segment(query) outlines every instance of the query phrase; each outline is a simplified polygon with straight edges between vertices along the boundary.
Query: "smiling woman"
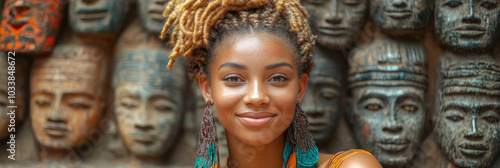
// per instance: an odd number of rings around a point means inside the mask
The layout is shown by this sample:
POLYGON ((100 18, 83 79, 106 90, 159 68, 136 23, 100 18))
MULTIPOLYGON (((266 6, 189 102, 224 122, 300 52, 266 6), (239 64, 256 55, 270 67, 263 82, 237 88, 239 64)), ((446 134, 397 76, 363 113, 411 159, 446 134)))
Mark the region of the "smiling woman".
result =
POLYGON ((364 150, 353 150, 335 155, 320 154, 308 129, 307 119, 300 106, 306 90, 308 75, 312 68, 311 49, 314 44, 314 38, 307 22, 307 13, 297 0, 241 0, 231 1, 175 0, 168 3, 164 15, 169 17, 162 32, 164 38, 170 26, 174 26, 171 39, 174 46, 168 66, 170 68, 177 57, 183 55, 187 58, 192 78, 198 79, 203 96, 208 104, 203 118, 195 167, 220 167, 217 145, 214 118, 209 106, 214 105, 218 119, 225 128, 229 154, 226 163, 228 167, 340 167, 344 168, 355 167, 381 167, 374 157, 364 150))

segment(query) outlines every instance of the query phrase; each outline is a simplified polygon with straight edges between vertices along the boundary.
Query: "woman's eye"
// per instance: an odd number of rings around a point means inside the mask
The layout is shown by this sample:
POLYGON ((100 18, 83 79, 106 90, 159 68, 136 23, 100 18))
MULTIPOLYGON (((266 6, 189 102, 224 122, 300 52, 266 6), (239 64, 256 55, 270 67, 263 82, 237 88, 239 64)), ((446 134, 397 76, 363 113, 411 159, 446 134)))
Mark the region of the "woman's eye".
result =
POLYGON ((369 104, 364 107, 366 110, 374 111, 377 111, 381 109, 383 107, 377 104, 369 104))
POLYGON ((239 77, 237 76, 227 76, 229 77, 225 77, 223 80, 229 83, 240 83, 244 81, 239 77))
POLYGON ((464 119, 462 116, 456 115, 452 115, 448 116, 445 118, 451 121, 456 122, 460 121, 464 119))
POLYGON ((487 2, 482 3, 481 6, 489 10, 495 9, 497 6, 497 4, 492 2, 487 1, 487 2))
POLYGON ((450 1, 446 3, 443 5, 450 7, 451 8, 455 8, 463 4, 461 3, 463 2, 455 1, 450 1))
POLYGON ((271 78, 270 82, 275 83, 279 83, 284 82, 288 80, 288 78, 283 76, 275 76, 271 78))
POLYGON ((418 107, 413 105, 403 105, 401 108, 408 112, 414 112, 418 110, 418 107))
POLYGON ((500 121, 500 119, 498 117, 494 116, 487 116, 482 119, 490 123, 496 123, 500 121))

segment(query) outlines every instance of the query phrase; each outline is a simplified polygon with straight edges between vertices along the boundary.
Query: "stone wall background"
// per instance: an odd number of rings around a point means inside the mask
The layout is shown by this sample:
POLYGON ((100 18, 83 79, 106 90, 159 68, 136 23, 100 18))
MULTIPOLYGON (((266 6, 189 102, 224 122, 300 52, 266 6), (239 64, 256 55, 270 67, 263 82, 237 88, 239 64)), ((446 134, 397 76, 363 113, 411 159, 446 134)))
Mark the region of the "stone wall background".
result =
MULTIPOLYGON (((130 155, 119 136, 115 119, 110 107, 112 103, 110 100, 104 119, 103 117, 101 121, 101 129, 102 137, 99 141, 91 142, 83 148, 74 150, 74 154, 80 157, 84 165, 92 165, 99 167, 115 163, 126 162, 130 155)), ((16 123, 18 130, 20 130, 16 135, 16 161, 8 160, 6 154, 6 140, 0 140, 0 167, 24 167, 28 165, 38 164, 40 161, 40 147, 34 138, 31 123, 27 114, 23 123, 16 123)), ((196 121, 196 113, 193 108, 186 112, 182 129, 182 134, 177 139, 177 143, 174 148, 166 158, 168 167, 193 167, 195 158, 196 142, 199 128, 194 125, 201 121, 196 121)), ((433 31, 434 22, 432 19, 425 33, 424 42, 428 61, 429 83, 429 88, 427 94, 427 106, 432 109, 434 98, 434 86, 435 70, 439 57, 443 52, 437 41, 433 31)), ((330 142, 324 150, 329 153, 333 153, 357 147, 354 141, 344 118, 343 112, 330 142)), ((439 151, 430 136, 424 143, 424 147, 422 147, 422 160, 414 167, 431 167, 439 161, 439 151)), ((373 36, 374 30, 368 19, 363 35, 360 38, 358 44, 369 42, 373 36)), ((132 5, 128 21, 135 20, 132 18, 137 17, 135 5, 132 5)), ((497 43, 495 50, 496 55, 500 58, 500 43, 497 43)), ((195 105, 191 98, 185 101, 189 101, 189 107, 194 107, 195 105)), ((497 160, 496 168, 500 167, 500 157, 497 160)), ((67 26, 63 26, 62 33, 66 29, 71 29, 67 26)), ((67 16, 63 24, 68 25, 67 16)), ((16 68, 30 69, 29 65, 28 67, 18 67, 16 68)), ((31 60, 35 55, 25 58, 31 60)), ((130 27, 130 22, 125 25, 130 27)), ((111 96, 112 90, 108 90, 111 96)), ((193 93, 199 90, 192 90, 193 93)), ((109 58, 114 58, 111 54, 109 58)))

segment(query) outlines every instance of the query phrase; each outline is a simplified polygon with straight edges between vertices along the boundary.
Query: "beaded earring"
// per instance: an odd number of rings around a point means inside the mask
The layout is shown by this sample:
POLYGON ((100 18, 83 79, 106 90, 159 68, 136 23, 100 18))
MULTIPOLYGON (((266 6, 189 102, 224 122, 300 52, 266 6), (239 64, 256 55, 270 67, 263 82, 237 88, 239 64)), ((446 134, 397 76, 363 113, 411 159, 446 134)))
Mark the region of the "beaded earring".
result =
POLYGON ((297 103, 293 120, 291 125, 288 129, 287 136, 287 141, 285 146, 284 155, 284 160, 286 164, 293 152, 296 152, 296 168, 314 168, 318 165, 319 154, 318 149, 308 128, 309 127, 306 115, 298 103, 297 103))
POLYGON ((214 117, 211 109, 212 101, 208 99, 206 108, 202 119, 201 128, 199 134, 197 154, 197 160, 196 158, 195 168, 220 168, 219 154, 218 149, 218 142, 214 117))

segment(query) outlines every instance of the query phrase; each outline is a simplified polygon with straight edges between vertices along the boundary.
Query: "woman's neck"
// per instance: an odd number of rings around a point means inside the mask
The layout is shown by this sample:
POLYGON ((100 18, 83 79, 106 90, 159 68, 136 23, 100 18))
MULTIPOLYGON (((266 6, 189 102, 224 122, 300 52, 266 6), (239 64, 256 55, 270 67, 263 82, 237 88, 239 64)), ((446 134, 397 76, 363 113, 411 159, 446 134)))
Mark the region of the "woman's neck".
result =
MULTIPOLYGON (((259 146, 250 145, 243 142, 238 139, 226 131, 227 135, 226 133, 229 154, 227 164, 228 168, 236 167, 241 168, 253 168, 257 167, 262 168, 271 168, 282 167, 284 162, 283 157, 283 153, 285 145, 285 135, 284 133, 272 142, 268 144, 259 146)), ((225 164, 223 160, 221 164, 225 164)))

